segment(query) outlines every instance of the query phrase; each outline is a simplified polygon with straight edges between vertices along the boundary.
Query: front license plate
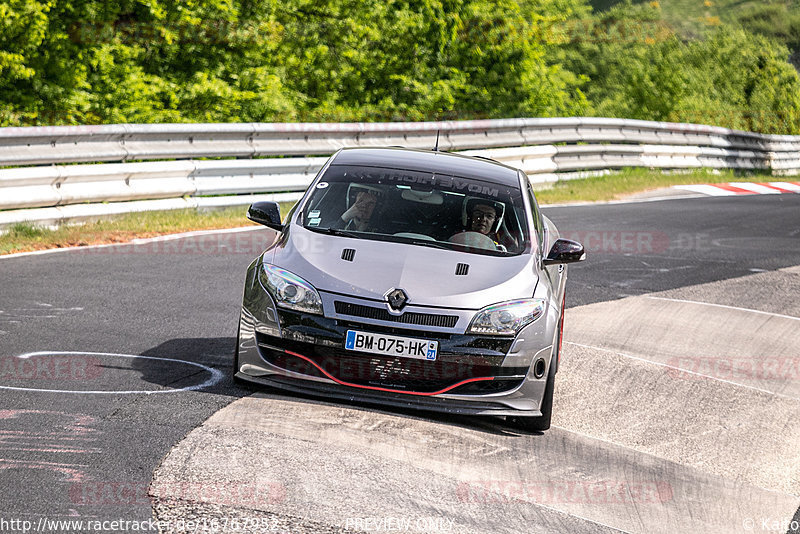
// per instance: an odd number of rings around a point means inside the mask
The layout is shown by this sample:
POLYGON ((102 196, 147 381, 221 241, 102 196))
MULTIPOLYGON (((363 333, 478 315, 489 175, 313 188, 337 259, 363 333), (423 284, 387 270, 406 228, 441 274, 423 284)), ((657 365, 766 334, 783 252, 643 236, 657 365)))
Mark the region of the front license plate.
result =
POLYGON ((365 352, 390 356, 428 360, 436 360, 438 349, 438 341, 433 341, 373 333, 348 330, 346 336, 345 348, 349 350, 365 352))

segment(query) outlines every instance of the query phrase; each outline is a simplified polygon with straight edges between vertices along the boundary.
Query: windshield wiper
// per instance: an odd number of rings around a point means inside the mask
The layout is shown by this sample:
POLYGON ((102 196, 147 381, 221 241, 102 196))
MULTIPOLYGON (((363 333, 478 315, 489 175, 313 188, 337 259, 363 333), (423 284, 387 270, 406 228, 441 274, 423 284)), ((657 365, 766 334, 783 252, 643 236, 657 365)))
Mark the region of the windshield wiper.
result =
POLYGON ((433 248, 448 250, 453 250, 453 247, 435 241, 419 239, 415 239, 417 240, 403 241, 401 242, 405 243, 409 243, 415 245, 425 246, 433 248))
POLYGON ((354 232, 335 228, 325 227, 310 227, 306 226, 305 228, 312 231, 332 235, 354 238, 360 238, 363 234, 360 232, 354 232))

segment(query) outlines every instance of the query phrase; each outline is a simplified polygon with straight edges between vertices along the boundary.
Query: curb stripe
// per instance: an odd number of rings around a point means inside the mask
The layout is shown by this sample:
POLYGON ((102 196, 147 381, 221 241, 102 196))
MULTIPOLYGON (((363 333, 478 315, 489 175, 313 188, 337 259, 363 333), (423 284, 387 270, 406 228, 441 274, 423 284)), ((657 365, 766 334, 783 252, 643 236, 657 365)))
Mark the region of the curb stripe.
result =
POLYGON ((800 193, 800 184, 796 183, 784 182, 770 182, 770 186, 777 187, 787 192, 800 193))
POLYGON ((734 184, 728 184, 754 193, 763 194, 781 194, 781 191, 774 188, 756 183, 738 183, 734 184))
POLYGON ((705 184, 689 185, 679 185, 671 187, 674 189, 684 190, 711 196, 729 196, 738 195, 800 193, 800 182, 767 182, 763 183, 745 182, 730 182, 728 183, 705 184))
POLYGON ((794 193, 795 191, 781 186, 779 183, 757 183, 759 185, 773 189, 776 193, 794 193))
POLYGON ((720 184, 712 184, 713 186, 727 191, 732 192, 738 195, 745 194, 757 194, 750 190, 735 186, 728 183, 722 183, 720 184))
POLYGON ((690 191, 706 195, 713 196, 732 196, 736 194, 732 192, 721 189, 709 184, 703 185, 695 185, 677 186, 673 186, 673 188, 677 189, 690 191))

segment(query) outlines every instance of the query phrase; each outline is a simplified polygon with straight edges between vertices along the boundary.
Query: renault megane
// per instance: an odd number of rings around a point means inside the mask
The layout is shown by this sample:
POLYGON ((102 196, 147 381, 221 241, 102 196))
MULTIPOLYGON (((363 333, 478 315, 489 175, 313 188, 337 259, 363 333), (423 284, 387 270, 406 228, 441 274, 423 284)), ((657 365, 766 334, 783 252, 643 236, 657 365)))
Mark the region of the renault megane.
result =
POLYGON ((560 357, 567 264, 585 259, 582 245, 560 238, 555 225, 540 212, 531 184, 523 171, 486 159, 439 152, 392 148, 341 149, 324 165, 304 195, 282 222, 277 203, 261 201, 250 206, 248 217, 279 232, 275 240, 247 271, 235 358, 235 379, 316 395, 463 414, 505 416, 526 430, 546 430, 550 425, 555 379, 560 357))

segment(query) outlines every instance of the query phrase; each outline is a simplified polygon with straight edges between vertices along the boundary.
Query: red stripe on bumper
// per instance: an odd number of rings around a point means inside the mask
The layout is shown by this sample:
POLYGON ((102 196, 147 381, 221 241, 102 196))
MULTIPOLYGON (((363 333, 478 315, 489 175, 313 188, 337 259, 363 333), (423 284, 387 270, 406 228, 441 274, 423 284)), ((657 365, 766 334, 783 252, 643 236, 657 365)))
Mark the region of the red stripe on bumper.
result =
POLYGON ((342 385, 364 389, 395 393, 400 393, 412 395, 427 396, 432 396, 444 393, 462 385, 468 383, 480 381, 492 381, 495 377, 479 377, 467 379, 435 392, 415 392, 370 386, 361 385, 349 383, 338 379, 323 369, 315 362, 309 358, 297 353, 291 351, 285 350, 286 354, 301 358, 314 366, 327 377, 337 383, 342 385))

